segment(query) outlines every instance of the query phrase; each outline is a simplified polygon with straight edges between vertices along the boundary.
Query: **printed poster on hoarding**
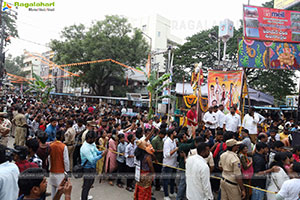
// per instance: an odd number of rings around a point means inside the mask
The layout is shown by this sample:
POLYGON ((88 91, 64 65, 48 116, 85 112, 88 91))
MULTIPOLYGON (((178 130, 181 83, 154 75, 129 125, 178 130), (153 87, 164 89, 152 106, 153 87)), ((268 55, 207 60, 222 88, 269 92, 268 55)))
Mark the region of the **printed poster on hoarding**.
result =
POLYGON ((298 43, 275 42, 271 42, 254 40, 241 39, 239 42, 238 59, 238 66, 241 67, 255 68, 266 69, 273 69, 294 70, 300 70, 300 44, 298 43))
POLYGON ((294 11, 276 9, 260 7, 244 5, 243 9, 244 17, 243 15, 244 27, 244 35, 246 39, 252 39, 273 41, 296 42, 300 42, 300 12, 294 11))
POLYGON ((243 71, 239 70, 240 71, 229 71, 225 72, 223 71, 219 71, 209 70, 208 75, 208 102, 209 106, 213 106, 223 104, 225 108, 225 112, 228 112, 230 108, 233 104, 237 104, 239 108, 240 102, 241 91, 242 85, 243 71))

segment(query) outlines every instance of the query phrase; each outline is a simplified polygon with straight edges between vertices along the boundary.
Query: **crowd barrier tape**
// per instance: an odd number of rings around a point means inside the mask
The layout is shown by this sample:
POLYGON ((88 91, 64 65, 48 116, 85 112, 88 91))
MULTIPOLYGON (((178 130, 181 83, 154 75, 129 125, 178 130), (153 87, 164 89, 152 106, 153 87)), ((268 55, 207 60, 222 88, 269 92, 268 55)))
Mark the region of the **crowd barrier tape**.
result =
MULTIPOLYGON (((257 190, 268 193, 273 194, 277 194, 276 192, 270 191, 256 187, 246 184, 242 184, 246 187, 257 190)), ((165 165, 165 164, 153 161, 153 163, 160 165, 164 167, 167 167, 175 169, 180 171, 184 171, 184 172, 187 170, 180 168, 174 167, 169 165, 165 165)), ((120 153, 110 149, 108 149, 110 151, 113 153, 120 155, 124 156, 123 155, 125 154, 121 153, 120 153)), ((216 179, 222 180, 222 178, 221 177, 213 176, 212 175, 209 177, 216 179)), ((104 149, 108 150, 106 149, 108 148, 104 148, 104 149)), ((103 147, 101 148, 103 149, 103 147)))

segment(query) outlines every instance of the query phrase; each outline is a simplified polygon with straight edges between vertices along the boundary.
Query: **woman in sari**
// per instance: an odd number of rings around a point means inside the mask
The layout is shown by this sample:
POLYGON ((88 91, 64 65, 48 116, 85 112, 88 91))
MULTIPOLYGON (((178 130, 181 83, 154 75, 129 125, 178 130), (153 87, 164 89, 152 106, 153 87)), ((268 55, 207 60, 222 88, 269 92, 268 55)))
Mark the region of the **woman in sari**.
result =
POLYGON ((138 142, 137 140, 137 147, 138 147, 135 152, 136 159, 140 164, 140 178, 138 182, 136 184, 134 196, 134 200, 151 200, 151 187, 154 175, 154 169, 152 161, 152 156, 154 151, 152 145, 147 143, 147 142, 139 140, 138 142))
MULTIPOLYGON (((99 151, 103 151, 107 149, 107 147, 108 139, 107 134, 105 130, 101 130, 100 133, 99 145, 98 147, 99 151)), ((100 176, 99 184, 100 182, 101 184, 102 178, 101 174, 102 176, 104 166, 105 156, 103 157, 99 160, 98 161, 96 167, 97 172, 100 176)))
MULTIPOLYGON (((109 151, 108 152, 106 156, 105 171, 106 173, 110 174, 110 176, 114 176, 115 172, 116 174, 117 166, 117 160, 116 162, 117 154, 115 153, 117 150, 117 137, 115 133, 114 134, 115 130, 114 129, 111 138, 109 139, 108 146, 109 151)), ((111 177, 109 179, 109 183, 112 187, 114 185, 113 180, 115 180, 111 177)))

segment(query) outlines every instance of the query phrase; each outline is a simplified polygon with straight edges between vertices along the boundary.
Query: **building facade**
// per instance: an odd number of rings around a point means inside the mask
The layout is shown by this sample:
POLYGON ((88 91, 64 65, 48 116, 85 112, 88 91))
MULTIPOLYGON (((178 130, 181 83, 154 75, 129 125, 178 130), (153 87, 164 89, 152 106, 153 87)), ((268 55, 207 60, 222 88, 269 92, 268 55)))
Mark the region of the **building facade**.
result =
POLYGON ((135 27, 139 28, 144 34, 146 40, 151 42, 152 61, 152 70, 153 66, 157 66, 159 72, 162 73, 166 72, 166 59, 163 57, 169 47, 175 48, 179 45, 183 44, 183 40, 176 36, 171 33, 171 21, 164 17, 157 14, 157 15, 140 18, 134 19, 129 19, 129 22, 135 27))

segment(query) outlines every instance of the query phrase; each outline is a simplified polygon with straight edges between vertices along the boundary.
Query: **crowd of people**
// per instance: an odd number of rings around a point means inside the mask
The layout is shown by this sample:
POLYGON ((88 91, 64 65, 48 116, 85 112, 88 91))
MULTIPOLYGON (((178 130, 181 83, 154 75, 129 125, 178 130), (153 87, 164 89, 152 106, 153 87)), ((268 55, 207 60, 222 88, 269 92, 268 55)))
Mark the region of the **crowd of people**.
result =
POLYGON ((8 95, 1 100, 0 125, 0 199, 14 200, 19 199, 43 199, 50 194, 46 193, 47 183, 47 176, 51 189, 51 199, 58 199, 71 199, 72 186, 70 177, 73 172, 82 172, 83 180, 81 195, 81 200, 88 200, 89 192, 95 183, 95 179, 99 176, 99 183, 107 181, 110 185, 125 189, 133 194, 135 200, 153 200, 153 191, 163 191, 165 200, 175 199, 180 200, 210 200, 214 199, 229 200, 251 199, 256 200, 290 199, 295 200, 300 199, 300 144, 297 140, 299 132, 297 124, 291 119, 282 119, 278 121, 265 118, 251 107, 243 118, 236 106, 232 106, 229 113, 225 115, 223 105, 210 107, 202 118, 202 122, 198 123, 198 114, 194 104, 186 114, 184 107, 175 112, 174 118, 170 119, 166 116, 160 116, 148 117, 147 111, 140 110, 133 116, 128 115, 125 107, 101 104, 74 103, 53 98, 48 105, 37 102, 33 97, 19 97, 15 95, 8 95), (186 116, 187 126, 180 124, 179 118, 186 116), (14 138, 13 148, 9 149, 9 137, 14 138))

